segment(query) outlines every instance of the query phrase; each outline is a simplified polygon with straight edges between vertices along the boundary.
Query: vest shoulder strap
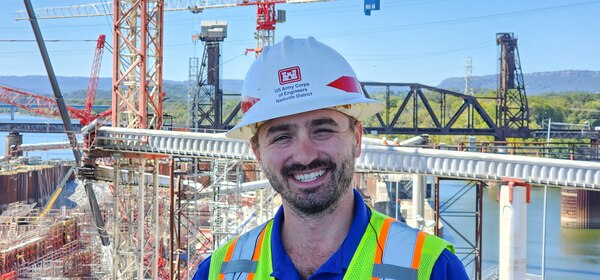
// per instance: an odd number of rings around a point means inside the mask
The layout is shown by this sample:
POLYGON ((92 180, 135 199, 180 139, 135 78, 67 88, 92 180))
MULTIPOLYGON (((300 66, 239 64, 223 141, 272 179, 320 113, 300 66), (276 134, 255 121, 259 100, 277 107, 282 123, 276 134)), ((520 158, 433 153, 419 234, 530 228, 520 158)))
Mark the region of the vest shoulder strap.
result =
MULTIPOLYGON (((272 220, 253 229, 228 243, 224 246, 218 249, 212 254, 209 275, 209 279, 217 279, 221 280, 232 279, 252 279, 258 268, 258 262, 263 247, 263 242, 267 237, 264 233, 271 228, 272 220)), ((270 232, 267 236, 270 244, 270 232)), ((270 249, 269 251, 269 259, 270 262, 270 249)))
MULTIPOLYGON (((445 240, 418 230, 376 211, 372 210, 370 224, 365 232, 348 270, 352 276, 359 276, 363 278, 368 276, 375 279, 429 279, 434 265, 442 251, 447 248, 454 253, 454 247, 445 240), (373 267, 368 267, 358 264, 370 258, 373 260, 373 267)), ((344 279, 359 279, 350 277, 344 279)))
POLYGON ((422 248, 421 255, 420 253, 421 258, 419 266, 419 280, 431 279, 430 278, 434 266, 439 256, 440 256, 444 249, 448 249, 450 252, 455 253, 455 250, 453 245, 445 240, 434 235, 428 234, 425 238, 422 248))
POLYGON ((374 261, 372 276, 381 279, 417 279, 419 266, 414 264, 416 255, 417 257, 419 246, 418 241, 420 233, 419 231, 406 225, 406 224, 384 215, 374 210, 371 219, 383 219, 384 221, 379 234, 378 243, 376 250, 377 252, 374 261))

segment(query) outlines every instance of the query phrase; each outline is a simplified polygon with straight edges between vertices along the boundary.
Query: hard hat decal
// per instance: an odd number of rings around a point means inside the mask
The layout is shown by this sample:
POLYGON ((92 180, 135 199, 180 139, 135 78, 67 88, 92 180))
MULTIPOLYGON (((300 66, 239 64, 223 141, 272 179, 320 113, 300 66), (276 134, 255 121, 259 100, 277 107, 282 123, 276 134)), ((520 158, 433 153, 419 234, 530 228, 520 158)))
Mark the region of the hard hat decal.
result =
POLYGON ((282 85, 299 81, 303 78, 301 78, 300 68, 297 66, 293 66, 295 67, 291 67, 279 70, 278 73, 279 79, 279 83, 282 85))
POLYGON ((260 100, 259 98, 255 98, 250 96, 245 96, 242 98, 241 105, 242 113, 246 113, 252 106, 260 100))
POLYGON ((292 85, 282 86, 275 89, 273 93, 277 94, 277 99, 275 99, 275 102, 278 103, 285 101, 292 100, 305 97, 312 96, 312 92, 311 90, 310 83, 296 83, 292 85))
POLYGON ((339 78, 332 82, 327 85, 328 86, 352 93, 361 93, 360 86, 359 82, 353 77, 347 76, 343 76, 339 78))

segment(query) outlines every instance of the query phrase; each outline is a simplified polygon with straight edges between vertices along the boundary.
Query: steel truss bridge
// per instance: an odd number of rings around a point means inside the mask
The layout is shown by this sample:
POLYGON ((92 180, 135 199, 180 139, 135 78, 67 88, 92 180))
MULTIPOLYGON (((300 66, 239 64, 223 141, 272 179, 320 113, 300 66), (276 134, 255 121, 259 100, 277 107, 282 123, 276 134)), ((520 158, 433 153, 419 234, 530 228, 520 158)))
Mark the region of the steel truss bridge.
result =
MULTIPOLYGON (((361 82, 363 90, 367 96, 374 97, 373 92, 383 90, 383 96, 386 107, 385 112, 376 114, 377 124, 365 127, 366 131, 377 134, 410 134, 457 135, 496 135, 500 129, 492 118, 478 101, 475 96, 467 95, 452 91, 416 83, 399 83, 361 82), (460 106, 453 110, 449 107, 451 98, 454 98, 460 106), (459 119, 466 119, 465 126, 456 125, 459 119), (396 109, 392 109, 395 101, 401 105, 396 109), (476 119, 482 123, 483 127, 477 127, 476 119), (419 108, 425 108, 426 113, 422 114, 419 108)), ((520 130, 511 130, 509 136, 514 137, 528 138, 528 131, 520 130)))
MULTIPOLYGON (((366 132, 373 134, 391 134, 414 135, 428 134, 433 135, 479 135, 492 136, 500 140, 508 138, 546 138, 547 130, 532 130, 528 126, 500 125, 497 116, 490 113, 481 102, 487 100, 495 104, 490 108, 496 108, 497 96, 485 97, 464 94, 454 91, 416 83, 361 82, 363 90, 367 96, 381 101, 386 104, 386 109, 382 112, 375 115, 375 120, 362 124, 366 132)), ((551 130, 550 134, 551 138, 600 139, 600 131, 570 130, 551 130)), ((229 129, 233 127, 239 110, 239 103, 228 115, 222 118, 223 122, 210 121, 198 126, 199 129, 229 129)), ((212 120, 208 116, 200 115, 207 120, 212 120)))
MULTIPOLYGON (((60 123, 28 122, 0 122, 0 132, 5 132, 16 131, 22 133, 65 133, 65 129, 64 124, 60 123)), ((78 123, 73 123, 72 125, 75 132, 79 132, 81 129, 81 125, 78 123)))

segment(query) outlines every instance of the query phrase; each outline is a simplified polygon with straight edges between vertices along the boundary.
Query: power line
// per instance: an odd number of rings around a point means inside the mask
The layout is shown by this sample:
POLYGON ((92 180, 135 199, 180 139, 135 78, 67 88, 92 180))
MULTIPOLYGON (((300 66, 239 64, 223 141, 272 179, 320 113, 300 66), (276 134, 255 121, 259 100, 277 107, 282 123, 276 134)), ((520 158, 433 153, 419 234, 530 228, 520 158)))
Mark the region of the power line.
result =
POLYGON ((311 33, 310 36, 327 36, 331 37, 350 36, 355 36, 358 34, 371 33, 376 30, 378 33, 385 32, 394 32, 400 30, 406 30, 442 26, 452 24, 457 24, 481 21, 506 17, 526 15, 561 9, 586 6, 600 3, 600 0, 568 4, 532 9, 517 11, 469 17, 464 18, 450 19, 417 23, 394 25, 390 25, 386 27, 379 27, 359 29, 340 32, 330 32, 317 34, 311 33))
MULTIPOLYGON (((51 43, 60 42, 95 42, 98 40, 96 39, 92 40, 84 39, 79 40, 73 39, 45 39, 44 42, 53 42, 51 43)), ((30 39, 0 39, 0 42, 36 42, 36 40, 30 39)))

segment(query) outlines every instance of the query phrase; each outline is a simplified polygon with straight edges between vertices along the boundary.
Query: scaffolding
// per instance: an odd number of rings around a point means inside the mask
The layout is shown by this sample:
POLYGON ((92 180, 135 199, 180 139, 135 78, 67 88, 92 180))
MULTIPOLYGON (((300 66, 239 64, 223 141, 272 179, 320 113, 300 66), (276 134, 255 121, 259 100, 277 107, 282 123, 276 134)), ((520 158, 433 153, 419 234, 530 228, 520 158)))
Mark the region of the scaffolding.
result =
POLYGON ((212 163, 211 182, 211 188, 213 192, 211 204, 212 221, 213 249, 220 247, 240 233, 238 229, 239 221, 243 221, 243 214, 241 204, 242 200, 240 188, 242 181, 242 166, 240 161, 230 160, 215 159, 212 163))
MULTIPOLYGON (((71 211, 53 209, 44 217, 39 217, 39 211, 32 209, 29 205, 21 203, 14 203, 3 213, 0 228, 3 238, 0 242, 0 279, 40 279, 44 277, 76 277, 83 278, 92 276, 92 263, 101 259, 94 257, 89 241, 98 239, 92 239, 82 234, 81 229, 91 224, 89 213, 85 214, 78 209, 71 211), (87 221, 82 224, 81 219, 87 216, 87 221)), ((92 231, 95 236, 97 232, 92 231)))
POLYGON ((483 181, 468 181, 446 201, 440 203, 440 180, 453 180, 448 178, 441 178, 437 176, 434 179, 434 202, 435 224, 434 231, 436 236, 443 237, 441 230, 440 223, 443 223, 445 226, 459 237, 455 244, 456 254, 466 268, 473 268, 473 279, 482 279, 482 229, 483 207, 483 188, 485 184, 483 181), (452 219, 474 219, 474 228, 470 230, 453 226, 452 219), (460 203, 455 204, 468 195, 474 196, 475 202, 475 209, 461 209, 460 203))

